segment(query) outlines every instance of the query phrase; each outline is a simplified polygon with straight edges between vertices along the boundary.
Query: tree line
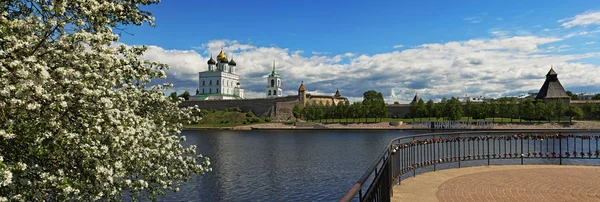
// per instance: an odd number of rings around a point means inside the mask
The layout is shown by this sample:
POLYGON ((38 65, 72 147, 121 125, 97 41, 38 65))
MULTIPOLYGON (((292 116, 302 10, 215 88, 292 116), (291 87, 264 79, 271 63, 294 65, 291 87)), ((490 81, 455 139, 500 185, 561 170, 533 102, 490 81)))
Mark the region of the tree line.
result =
POLYGON ((560 121, 567 116, 571 122, 573 118, 595 118, 600 117, 600 107, 594 105, 590 103, 583 108, 584 109, 575 106, 566 104, 562 101, 558 101, 546 103, 542 102, 535 102, 529 99, 518 101, 514 98, 504 98, 478 103, 471 102, 470 100, 463 104, 458 99, 454 97, 450 99, 443 98, 441 102, 435 104, 431 99, 426 103, 421 99, 417 102, 410 103, 409 112, 406 118, 431 118, 453 120, 458 120, 462 117, 466 117, 469 119, 504 118, 510 118, 511 122, 515 118, 520 120, 537 121, 548 120, 546 121, 556 120, 560 121))
POLYGON ((305 106, 295 105, 293 109, 293 114, 296 119, 302 118, 308 121, 313 120, 313 121, 317 120, 320 122, 324 121, 327 122, 332 119, 337 119, 341 120, 343 119, 347 122, 360 122, 363 117, 366 123, 369 118, 381 119, 387 117, 387 108, 382 93, 371 90, 363 93, 363 101, 351 103, 348 101, 335 103, 325 102, 327 103, 319 102, 307 102, 305 106))

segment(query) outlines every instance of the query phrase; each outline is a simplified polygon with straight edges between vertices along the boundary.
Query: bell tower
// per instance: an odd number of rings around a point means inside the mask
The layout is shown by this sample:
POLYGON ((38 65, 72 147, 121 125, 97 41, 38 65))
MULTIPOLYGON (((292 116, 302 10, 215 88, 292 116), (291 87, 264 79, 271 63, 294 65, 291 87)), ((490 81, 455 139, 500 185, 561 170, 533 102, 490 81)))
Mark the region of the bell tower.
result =
POLYGON ((266 95, 267 98, 271 98, 282 97, 282 87, 281 80, 280 76, 276 73, 276 70, 275 61, 273 61, 273 66, 271 74, 269 74, 267 78, 266 95))

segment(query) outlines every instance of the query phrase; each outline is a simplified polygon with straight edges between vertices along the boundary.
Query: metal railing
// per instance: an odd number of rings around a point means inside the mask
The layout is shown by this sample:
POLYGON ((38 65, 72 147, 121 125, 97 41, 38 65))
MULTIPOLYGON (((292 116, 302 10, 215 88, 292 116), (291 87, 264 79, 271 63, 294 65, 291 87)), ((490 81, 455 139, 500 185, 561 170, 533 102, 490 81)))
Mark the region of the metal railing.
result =
POLYGON ((600 131, 584 130, 568 130, 568 132, 557 130, 530 130, 526 131, 480 131, 433 133, 401 137, 392 140, 377 159, 347 193, 339 201, 350 201, 358 199, 360 201, 389 201, 393 194, 392 189, 393 185, 409 177, 413 177, 421 173, 452 168, 460 168, 466 166, 510 164, 591 164, 583 160, 590 159, 600 159, 599 141, 600 135, 585 135, 592 133, 599 133, 600 131))

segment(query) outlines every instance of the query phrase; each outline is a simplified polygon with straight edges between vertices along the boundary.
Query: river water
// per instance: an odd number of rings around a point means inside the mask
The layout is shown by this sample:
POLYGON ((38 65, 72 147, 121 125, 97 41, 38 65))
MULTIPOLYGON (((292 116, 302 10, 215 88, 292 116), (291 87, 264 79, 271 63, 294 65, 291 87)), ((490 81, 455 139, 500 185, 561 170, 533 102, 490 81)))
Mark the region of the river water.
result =
POLYGON ((178 193, 169 192, 168 195, 159 197, 159 201, 314 201, 338 201, 364 173, 390 140, 396 137, 415 134, 416 132, 396 131, 244 131, 185 131, 181 134, 187 137, 187 144, 197 144, 198 152, 210 158, 213 171, 193 178, 182 184, 178 193))

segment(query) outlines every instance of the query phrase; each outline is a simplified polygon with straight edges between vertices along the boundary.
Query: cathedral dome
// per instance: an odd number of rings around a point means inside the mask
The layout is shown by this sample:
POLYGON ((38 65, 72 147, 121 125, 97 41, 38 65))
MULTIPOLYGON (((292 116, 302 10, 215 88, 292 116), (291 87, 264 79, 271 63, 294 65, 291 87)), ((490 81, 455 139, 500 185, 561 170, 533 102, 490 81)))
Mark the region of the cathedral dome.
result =
POLYGON ((217 57, 217 61, 222 62, 228 62, 227 56, 225 54, 223 50, 222 49, 220 53, 219 53, 217 57))
POLYGON ((232 66, 236 66, 236 63, 233 59, 233 55, 232 58, 229 62, 228 65, 232 66))
POLYGON ((209 64, 216 64, 216 62, 212 57, 212 55, 209 60, 206 62, 209 64))

